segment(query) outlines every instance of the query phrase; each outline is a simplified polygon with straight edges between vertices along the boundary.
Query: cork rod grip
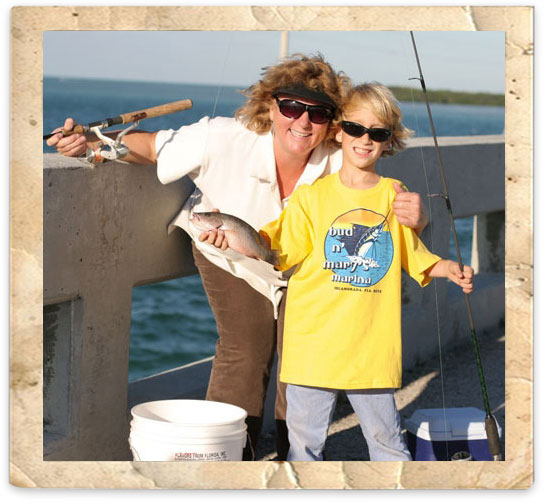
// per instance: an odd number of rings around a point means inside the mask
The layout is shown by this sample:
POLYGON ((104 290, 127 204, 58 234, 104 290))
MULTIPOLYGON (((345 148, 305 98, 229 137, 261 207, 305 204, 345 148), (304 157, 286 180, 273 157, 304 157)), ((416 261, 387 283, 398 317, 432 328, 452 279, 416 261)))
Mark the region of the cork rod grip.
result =
POLYGON ((86 132, 85 127, 85 126, 78 124, 76 125, 75 125, 71 131, 67 131, 63 129, 62 128, 62 132, 64 136, 68 136, 74 134, 82 134, 86 132))
POLYGON ((179 101, 165 104, 145 109, 138 111, 121 114, 122 124, 133 122, 139 120, 156 117, 188 109, 192 107, 192 101, 189 99, 179 101))
MULTIPOLYGON (((71 131, 61 130, 63 136, 69 136, 73 134, 83 134, 87 132, 92 128, 97 126, 102 129, 113 125, 130 123, 136 121, 160 116, 188 109, 192 107, 192 101, 188 99, 165 104, 133 112, 125 113, 113 118, 109 118, 102 121, 94 122, 86 125, 76 124, 71 131)), ((43 136, 43 140, 46 140, 58 133, 58 131, 43 136)))

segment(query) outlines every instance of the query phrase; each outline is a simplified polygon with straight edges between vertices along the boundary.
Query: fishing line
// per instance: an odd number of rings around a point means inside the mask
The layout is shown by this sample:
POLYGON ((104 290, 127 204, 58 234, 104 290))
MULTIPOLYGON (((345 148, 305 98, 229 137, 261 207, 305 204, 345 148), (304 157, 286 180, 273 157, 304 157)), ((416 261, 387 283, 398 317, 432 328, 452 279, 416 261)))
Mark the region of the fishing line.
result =
MULTIPOLYGON (((217 89, 214 100, 210 121, 215 118, 218 104, 224 85, 224 78, 226 66, 229 60, 232 43, 233 35, 234 32, 231 30, 228 37, 222 66, 220 71, 217 89)), ((194 206, 201 200, 202 194, 197 186, 189 197, 190 205, 189 210, 189 214, 192 215, 194 206)), ((207 152, 208 148, 207 148, 209 136, 209 125, 208 127, 205 141, 204 152, 207 152)), ((210 211, 212 208, 209 208, 210 211)))
POLYGON ((223 59, 223 63, 220 75, 219 85, 217 91, 215 99, 211 118, 215 117, 217 105, 224 86, 224 79, 225 69, 230 56, 230 52, 232 44, 233 35, 234 31, 229 31, 230 36, 228 37, 228 41, 225 53, 225 57, 223 59))
MULTIPOLYGON (((482 393, 486 416, 485 417, 485 427, 489 449, 494 461, 498 461, 502 459, 500 444, 496 421, 492 414, 490 407, 480 354, 478 339, 473 320, 471 305, 468 294, 464 293, 465 304, 471 335, 472 343, 476 360, 480 386, 482 393)), ((429 100, 424 79, 413 32, 410 31, 411 38, 415 57, 417 62, 419 77, 415 77, 420 83, 422 89, 432 133, 442 185, 442 193, 438 195, 443 198, 446 204, 449 220, 456 249, 457 261, 461 271, 464 269, 454 222, 454 218, 445 178, 445 174, 432 116, 429 100)))
MULTIPOLYGON (((440 381, 443 417, 446 430, 447 424, 445 390, 444 382, 445 378, 442 351, 442 340, 440 324, 440 316, 437 285, 437 281, 434 280, 432 286, 434 294, 438 351, 440 374, 440 381)), ((434 252, 435 243, 434 239, 433 222, 432 202, 428 176, 422 145, 418 145, 418 149, 420 154, 422 169, 426 186, 426 194, 428 198, 428 207, 430 243, 430 251, 434 252)), ((415 107, 414 92, 413 87, 410 87, 411 100, 413 107, 413 113, 415 120, 415 124, 417 132, 421 130, 418 118, 418 112, 415 107)), ((406 50, 407 44, 401 44, 405 53, 404 62, 406 74, 410 74, 412 69, 407 66, 408 57, 406 50)), ((445 437, 446 458, 449 459, 448 439, 445 437)))

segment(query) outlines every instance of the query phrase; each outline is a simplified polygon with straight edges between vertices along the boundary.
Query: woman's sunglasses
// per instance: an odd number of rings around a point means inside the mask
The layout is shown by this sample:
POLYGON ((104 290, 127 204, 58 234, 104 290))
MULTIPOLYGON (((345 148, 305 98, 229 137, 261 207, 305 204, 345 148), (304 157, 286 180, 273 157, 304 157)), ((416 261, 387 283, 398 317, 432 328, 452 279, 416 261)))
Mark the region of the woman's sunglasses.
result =
POLYGON ((321 105, 308 105, 292 99, 280 99, 276 97, 276 100, 281 114, 288 118, 295 119, 299 118, 303 113, 308 112, 309 120, 316 124, 324 124, 330 121, 333 117, 334 113, 332 109, 321 105))
POLYGON ((392 133, 389 129, 381 128, 367 128, 362 125, 355 122, 343 121, 339 124, 344 132, 353 137, 358 138, 368 133, 369 137, 372 141, 380 142, 384 142, 391 138, 392 133))

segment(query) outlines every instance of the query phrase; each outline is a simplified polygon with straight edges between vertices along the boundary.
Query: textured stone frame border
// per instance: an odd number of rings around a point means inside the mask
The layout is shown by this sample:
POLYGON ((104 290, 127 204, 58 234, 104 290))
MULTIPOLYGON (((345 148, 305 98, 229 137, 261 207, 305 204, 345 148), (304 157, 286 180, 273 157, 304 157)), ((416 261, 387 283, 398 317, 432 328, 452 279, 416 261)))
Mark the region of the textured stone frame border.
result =
POLYGON ((372 489, 529 488, 533 480, 533 260, 532 245, 533 241, 532 200, 533 7, 443 7, 439 6, 361 7, 264 7, 239 6, 235 7, 120 7, 14 7, 11 12, 11 280, 10 482, 19 487, 230 489, 295 488, 328 489, 372 489), (116 462, 43 462, 42 456, 42 339, 42 34, 48 30, 281 30, 314 30, 411 30, 504 31, 506 35, 506 251, 506 462, 419 462, 399 463, 336 462, 310 463, 249 462, 232 463, 116 462))

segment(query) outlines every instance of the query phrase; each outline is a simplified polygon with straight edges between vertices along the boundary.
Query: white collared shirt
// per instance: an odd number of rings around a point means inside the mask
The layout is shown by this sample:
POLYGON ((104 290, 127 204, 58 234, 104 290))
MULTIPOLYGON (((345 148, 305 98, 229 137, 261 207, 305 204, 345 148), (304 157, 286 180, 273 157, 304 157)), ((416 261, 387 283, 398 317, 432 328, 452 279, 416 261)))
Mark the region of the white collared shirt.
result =
MULTIPOLYGON (((198 240, 199 231, 189 223, 191 211, 210 211, 214 208, 240 218, 258 230, 268 223, 278 218, 288 201, 288 197, 282 200, 277 182, 272 133, 258 134, 247 129, 235 119, 219 117, 212 119, 204 117, 199 122, 173 130, 159 131, 156 137, 157 173, 159 179, 164 185, 188 175, 197 188, 168 227, 169 232, 177 225, 186 231, 206 258, 219 267, 243 279, 255 289, 270 299, 276 310, 282 295, 279 289, 287 284, 281 272, 277 271, 268 263, 246 257, 230 249, 225 252, 198 240)), ((313 151, 304 171, 296 185, 311 184, 319 178, 339 170, 341 166, 341 150, 327 148, 321 144, 313 151)))

